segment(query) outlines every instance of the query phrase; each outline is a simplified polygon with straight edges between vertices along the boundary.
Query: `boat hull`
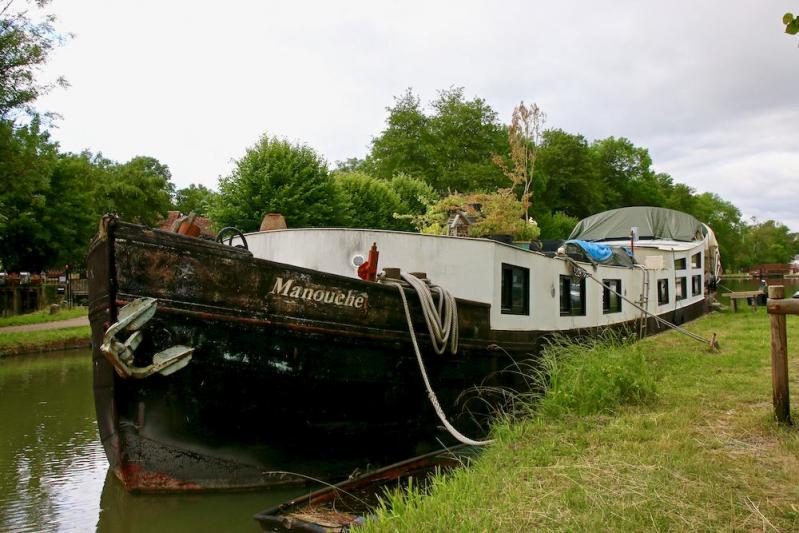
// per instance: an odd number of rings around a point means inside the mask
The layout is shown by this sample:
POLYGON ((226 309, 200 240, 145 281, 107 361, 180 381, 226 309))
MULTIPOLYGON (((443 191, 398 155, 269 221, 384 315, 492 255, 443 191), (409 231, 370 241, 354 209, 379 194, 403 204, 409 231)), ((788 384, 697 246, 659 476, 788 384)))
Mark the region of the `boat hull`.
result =
MULTIPOLYGON (((397 288, 254 258, 241 249, 126 224, 107 217, 89 252, 90 318, 92 325, 95 399, 100 435, 113 470, 129 491, 175 491, 242 489, 304 482, 310 477, 336 481, 346 477, 355 469, 392 462, 437 448, 453 441, 440 427, 422 383, 397 288), (194 348, 189 365, 173 374, 134 379, 120 377, 100 347, 107 328, 117 320, 121 307, 140 298, 156 298, 158 310, 142 330, 144 340, 136 351, 136 365, 146 365, 154 353, 176 344, 194 348)), ((473 437, 484 434, 489 405, 474 386, 521 388, 527 386, 517 372, 505 371, 521 360, 534 358, 549 331, 496 331, 489 329, 489 305, 459 299, 460 348, 458 354, 434 355, 416 296, 407 294, 430 380, 453 425, 473 437)), ((704 307, 697 305, 680 309, 681 321, 700 315, 704 307)))

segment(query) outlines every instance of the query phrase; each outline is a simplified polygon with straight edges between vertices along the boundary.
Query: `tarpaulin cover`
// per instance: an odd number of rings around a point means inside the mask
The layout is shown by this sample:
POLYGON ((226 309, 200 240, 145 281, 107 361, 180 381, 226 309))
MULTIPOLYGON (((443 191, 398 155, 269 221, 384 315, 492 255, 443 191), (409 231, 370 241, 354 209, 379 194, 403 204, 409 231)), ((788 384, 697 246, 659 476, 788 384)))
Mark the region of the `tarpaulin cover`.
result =
POLYGON ((574 240, 569 240, 564 244, 576 244, 582 248, 589 257, 598 262, 602 262, 608 259, 612 254, 612 250, 610 246, 581 240, 573 239, 574 240))
POLYGON ((638 227, 640 239, 670 239, 680 241, 691 241, 703 238, 705 232, 702 224, 693 216, 674 210, 656 207, 641 206, 616 209, 600 213, 583 219, 576 225, 569 238, 590 241, 598 241, 616 239, 630 239, 631 227, 638 227))

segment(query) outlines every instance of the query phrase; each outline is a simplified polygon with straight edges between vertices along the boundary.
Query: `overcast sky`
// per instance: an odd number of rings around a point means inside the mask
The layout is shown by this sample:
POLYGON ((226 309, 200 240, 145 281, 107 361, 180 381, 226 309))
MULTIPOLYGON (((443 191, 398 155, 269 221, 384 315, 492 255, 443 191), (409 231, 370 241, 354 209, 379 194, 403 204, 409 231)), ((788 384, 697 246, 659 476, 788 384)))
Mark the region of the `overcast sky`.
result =
POLYGON ((537 102, 548 115, 548 125, 594 139, 617 135, 649 149, 656 169, 700 191, 713 191, 740 207, 746 217, 775 218, 799 232, 799 39, 784 34, 783 13, 799 11, 796 0, 479 2, 389 1, 197 2, 179 1, 55 0, 51 10, 60 18, 57 27, 76 36, 51 59, 44 76, 64 75, 72 85, 42 98, 38 107, 62 114, 54 135, 65 151, 99 150, 107 157, 122 162, 136 155, 152 155, 170 167, 177 187, 199 182, 215 189, 218 177, 229 173, 233 162, 265 132, 309 144, 331 162, 366 155, 370 142, 384 127, 387 106, 409 86, 428 103, 439 89, 463 85, 467 95, 484 97, 506 123, 518 101, 537 102))

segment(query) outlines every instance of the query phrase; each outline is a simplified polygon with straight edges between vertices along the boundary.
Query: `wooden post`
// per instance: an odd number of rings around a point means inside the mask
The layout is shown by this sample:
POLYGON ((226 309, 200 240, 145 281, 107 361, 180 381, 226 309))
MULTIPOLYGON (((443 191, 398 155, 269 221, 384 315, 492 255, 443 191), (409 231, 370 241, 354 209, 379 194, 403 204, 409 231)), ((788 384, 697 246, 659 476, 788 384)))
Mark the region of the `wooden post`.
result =
MULTIPOLYGON (((780 422, 791 425, 788 378, 787 343, 786 315, 782 313, 774 313, 769 305, 771 333, 771 346, 772 350, 771 357, 773 393, 773 401, 776 419, 780 422)), ((784 298, 784 287, 775 285, 768 288, 769 300, 780 300, 784 298)))

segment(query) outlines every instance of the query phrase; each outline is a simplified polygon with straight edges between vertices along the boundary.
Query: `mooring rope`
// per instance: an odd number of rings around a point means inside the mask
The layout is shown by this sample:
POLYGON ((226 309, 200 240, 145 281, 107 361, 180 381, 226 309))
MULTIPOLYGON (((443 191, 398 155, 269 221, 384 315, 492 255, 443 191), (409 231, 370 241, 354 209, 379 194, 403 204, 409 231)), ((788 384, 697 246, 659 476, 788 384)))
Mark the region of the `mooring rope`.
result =
POLYGON ((718 347, 714 334, 713 339, 707 339, 684 328, 668 321, 650 312, 644 308, 603 283, 586 270, 579 266, 573 259, 566 257, 565 259, 570 263, 574 272, 577 277, 587 277, 591 279, 606 288, 611 292, 615 294, 641 311, 646 315, 650 316, 658 322, 700 342, 702 342, 712 347, 718 347))
MULTIPOLYGON (((453 354, 457 352, 458 344, 458 322, 456 302, 450 293, 441 287, 428 284, 416 277, 402 273, 402 279, 416 291, 419 297, 425 320, 427 324, 433 346, 437 354, 443 354, 446 349, 448 343, 453 354), (434 301, 433 292, 437 293, 439 297, 437 306, 434 301)), ((493 439, 479 441, 468 438, 459 432, 448 420, 430 383, 422 357, 415 333, 410 312, 403 285, 394 281, 383 280, 383 283, 397 287, 402 301, 406 319, 421 375, 424 382, 429 400, 441 422, 450 434, 461 443, 474 446, 481 446, 493 443, 493 439)))

